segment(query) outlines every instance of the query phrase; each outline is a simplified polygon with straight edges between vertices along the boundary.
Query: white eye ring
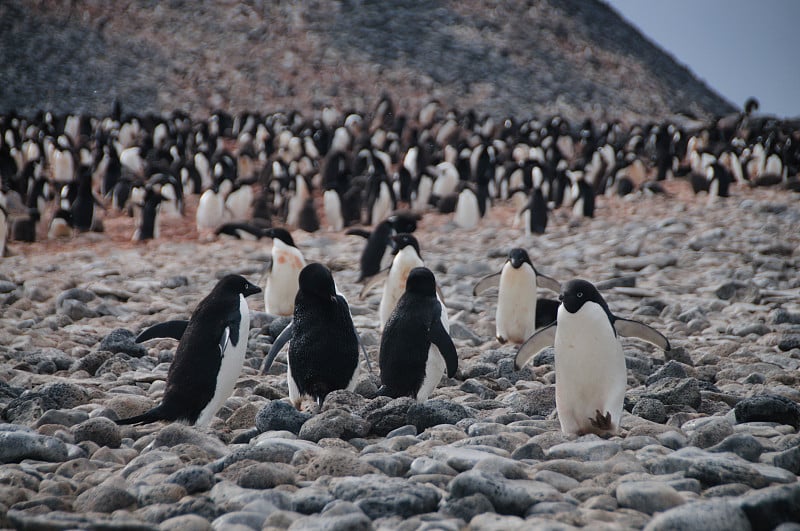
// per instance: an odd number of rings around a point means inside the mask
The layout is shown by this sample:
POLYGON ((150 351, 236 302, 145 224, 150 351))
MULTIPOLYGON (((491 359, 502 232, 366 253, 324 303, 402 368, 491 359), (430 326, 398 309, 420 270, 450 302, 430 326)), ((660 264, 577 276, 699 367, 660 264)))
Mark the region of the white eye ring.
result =
POLYGON ((578 292, 576 296, 579 298, 582 298, 583 297, 583 293, 582 292, 578 292))

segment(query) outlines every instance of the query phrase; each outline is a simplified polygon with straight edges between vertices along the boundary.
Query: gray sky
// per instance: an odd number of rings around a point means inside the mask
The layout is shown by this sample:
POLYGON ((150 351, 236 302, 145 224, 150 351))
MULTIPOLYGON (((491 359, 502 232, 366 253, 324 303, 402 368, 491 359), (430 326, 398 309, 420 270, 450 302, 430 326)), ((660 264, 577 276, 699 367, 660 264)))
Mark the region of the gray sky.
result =
POLYGON ((760 103, 759 112, 786 117, 800 117, 800 0, 605 0, 646 36, 667 51, 680 63, 686 66, 698 77, 740 109, 748 97, 754 96, 760 103))

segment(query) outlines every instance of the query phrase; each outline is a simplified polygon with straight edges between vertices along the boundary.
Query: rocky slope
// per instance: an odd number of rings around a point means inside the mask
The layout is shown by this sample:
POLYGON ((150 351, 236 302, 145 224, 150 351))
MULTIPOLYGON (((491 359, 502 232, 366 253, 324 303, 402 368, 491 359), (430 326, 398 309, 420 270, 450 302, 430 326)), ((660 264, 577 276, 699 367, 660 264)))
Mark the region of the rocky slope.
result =
POLYGON ((106 114, 117 97, 129 111, 168 112, 178 108, 203 116, 218 107, 231 112, 288 109, 308 110, 329 103, 365 110, 386 90, 405 108, 414 109, 432 97, 462 109, 475 107, 479 113, 524 116, 561 113, 573 120, 585 117, 648 120, 683 110, 700 116, 721 115, 735 108, 648 40, 600 0, 504 2, 494 1, 375 2, 360 0, 316 0, 312 2, 210 1, 189 2, 136 0, 122 4, 88 0, 27 2, 12 0, 0 4, 0 106, 29 114, 38 109, 106 114))

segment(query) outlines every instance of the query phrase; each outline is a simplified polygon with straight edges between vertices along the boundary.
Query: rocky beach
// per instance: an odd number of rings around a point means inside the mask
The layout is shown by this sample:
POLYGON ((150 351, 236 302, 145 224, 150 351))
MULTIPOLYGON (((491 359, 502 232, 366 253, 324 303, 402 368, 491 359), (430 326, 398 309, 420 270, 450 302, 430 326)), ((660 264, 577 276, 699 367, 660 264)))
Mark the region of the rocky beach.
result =
MULTIPOLYGON (((68 529, 254 530, 266 529, 375 530, 648 529, 800 529, 800 472, 800 252, 800 201, 786 190, 734 187, 730 197, 708 203, 706 195, 693 195, 686 181, 667 181, 668 195, 599 198, 596 218, 573 220, 563 208, 553 214, 546 234, 529 238, 512 225, 511 205, 496 204, 476 230, 459 230, 446 214, 425 214, 416 233, 424 259, 441 287, 460 361, 456 378, 444 379, 426 403, 376 396, 379 379, 364 368, 356 393, 334 391, 319 410, 296 411, 287 400, 285 351, 263 377, 259 369, 270 345, 289 320, 266 315, 260 295, 248 298, 252 316, 245 366, 234 393, 208 428, 199 429, 175 422, 120 428, 112 421, 141 413, 159 402, 176 341, 132 342, 139 330, 164 320, 186 319, 219 278, 232 271, 258 282, 269 258, 268 242, 203 238, 194 233, 191 198, 186 220, 165 220, 162 238, 144 243, 130 243, 129 222, 106 216, 106 233, 83 233, 70 240, 10 244, 13 255, 0 261, 0 527, 33 530, 68 529), (581 277, 596 284, 615 314, 643 321, 668 337, 673 349, 665 353, 637 340, 623 339, 629 381, 620 436, 565 437, 555 414, 553 350, 545 350, 520 371, 513 366, 517 345, 500 345, 494 338, 495 296, 472 297, 474 283, 500 268, 510 248, 525 247, 538 270, 562 282, 581 277)), ((365 240, 339 232, 293 233, 307 260, 327 264, 349 302, 357 329, 377 371, 379 288, 359 300, 358 261, 365 240)))

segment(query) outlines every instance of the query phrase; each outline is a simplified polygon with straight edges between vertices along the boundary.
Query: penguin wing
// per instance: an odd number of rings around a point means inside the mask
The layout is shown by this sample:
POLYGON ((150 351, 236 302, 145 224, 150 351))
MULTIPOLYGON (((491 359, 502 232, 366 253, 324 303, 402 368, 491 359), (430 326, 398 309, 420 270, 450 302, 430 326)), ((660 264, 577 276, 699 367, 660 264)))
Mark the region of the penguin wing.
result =
POLYGON ((280 351, 290 340, 293 334, 294 321, 291 321, 278 336, 271 347, 262 367, 262 374, 266 374, 280 351))
POLYGON ((220 357, 224 356, 228 344, 231 343, 236 347, 239 343, 239 330, 241 322, 241 315, 237 307, 228 313, 224 322, 218 343, 220 350, 220 357))
POLYGON ((541 274, 537 272, 536 275, 536 279, 537 287, 542 287, 550 290, 556 293, 560 293, 561 290, 561 286, 559 282, 552 278, 541 274))
POLYGON ((220 357, 223 357, 226 349, 228 345, 230 338, 231 326, 226 326, 223 330, 218 343, 220 350, 220 357))
POLYGON ((363 287, 358 296, 359 300, 363 300, 368 293, 377 285, 381 282, 385 281, 388 276, 389 272, 391 268, 387 267, 374 275, 365 279, 364 287, 363 287))
POLYGON ((646 324, 633 320, 624 319, 617 317, 614 322, 614 327, 618 335, 625 337, 635 337, 652 344, 660 348, 665 351, 669 351, 671 347, 667 338, 659 332, 646 324))
POLYGON ((437 313, 437 315, 430 328, 429 337, 430 341, 438 348, 446 363, 447 373, 448 377, 452 378, 455 374, 458 368, 458 357, 456 349, 449 334, 445 329, 437 313))
POLYGON ((473 296, 479 295, 492 288, 499 288, 499 285, 501 272, 498 272, 487 276, 483 278, 475 284, 473 291, 473 296))
POLYGON ((369 239, 372 233, 369 231, 363 229, 351 228, 353 229, 348 229, 345 234, 348 235, 353 235, 360 236, 366 239, 369 239))
POLYGON ((189 320, 173 320, 157 324, 150 327, 141 332, 135 339, 135 343, 141 343, 148 340, 158 338, 170 338, 180 340, 189 323, 189 320))
POLYGON ((541 329, 532 335, 519 349, 515 358, 515 367, 518 371, 525 365, 537 354, 546 348, 554 345, 557 326, 555 322, 546 327, 541 329))

